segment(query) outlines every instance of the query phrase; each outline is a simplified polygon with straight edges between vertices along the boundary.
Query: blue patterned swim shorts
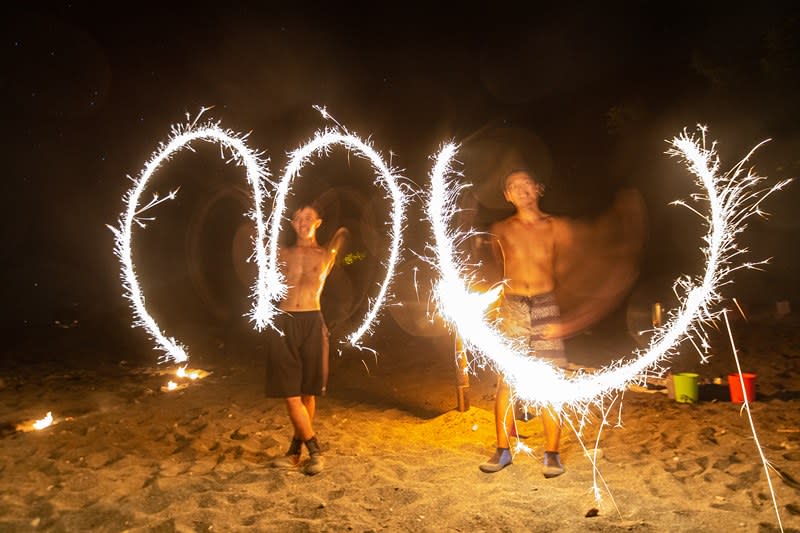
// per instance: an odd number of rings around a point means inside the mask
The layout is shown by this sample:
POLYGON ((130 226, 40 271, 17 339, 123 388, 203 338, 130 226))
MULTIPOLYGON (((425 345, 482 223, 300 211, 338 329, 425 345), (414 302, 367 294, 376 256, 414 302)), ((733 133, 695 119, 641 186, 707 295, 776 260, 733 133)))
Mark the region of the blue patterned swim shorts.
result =
POLYGON ((560 316, 559 308, 553 293, 546 293, 533 296, 505 295, 500 310, 500 327, 508 337, 522 343, 527 339, 527 346, 530 351, 530 355, 547 360, 560 367, 566 367, 568 363, 565 355, 564 344, 561 339, 543 339, 542 335, 547 325, 558 321, 560 316))

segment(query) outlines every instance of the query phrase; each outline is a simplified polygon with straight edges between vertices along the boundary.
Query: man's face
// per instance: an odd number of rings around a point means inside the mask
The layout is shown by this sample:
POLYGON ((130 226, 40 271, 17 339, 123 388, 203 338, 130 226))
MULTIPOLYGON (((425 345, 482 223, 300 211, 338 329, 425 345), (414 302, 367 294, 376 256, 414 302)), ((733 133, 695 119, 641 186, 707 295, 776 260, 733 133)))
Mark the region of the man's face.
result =
POLYGON ((309 207, 305 207, 296 211, 292 219, 292 226, 297 234, 298 238, 310 239, 314 238, 316 230, 321 225, 322 221, 315 209, 309 207))
POLYGON ((536 183, 528 173, 524 172, 517 172, 508 177, 505 188, 504 195, 507 201, 511 202, 516 208, 530 208, 536 206, 541 195, 542 190, 540 185, 536 183))

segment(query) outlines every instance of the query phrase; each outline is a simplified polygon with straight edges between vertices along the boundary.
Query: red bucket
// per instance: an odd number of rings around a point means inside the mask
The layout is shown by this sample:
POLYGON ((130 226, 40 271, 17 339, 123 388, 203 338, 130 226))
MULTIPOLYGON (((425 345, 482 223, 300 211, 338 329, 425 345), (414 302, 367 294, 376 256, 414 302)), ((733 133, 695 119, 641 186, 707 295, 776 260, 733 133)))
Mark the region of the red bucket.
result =
MULTIPOLYGON (((728 375, 728 380, 731 398, 732 403, 744 403, 744 398, 742 392, 742 387, 738 373, 733 373, 728 375)), ((756 396, 756 374, 752 373, 742 373, 741 377, 744 384, 744 389, 748 403, 754 401, 756 396)))

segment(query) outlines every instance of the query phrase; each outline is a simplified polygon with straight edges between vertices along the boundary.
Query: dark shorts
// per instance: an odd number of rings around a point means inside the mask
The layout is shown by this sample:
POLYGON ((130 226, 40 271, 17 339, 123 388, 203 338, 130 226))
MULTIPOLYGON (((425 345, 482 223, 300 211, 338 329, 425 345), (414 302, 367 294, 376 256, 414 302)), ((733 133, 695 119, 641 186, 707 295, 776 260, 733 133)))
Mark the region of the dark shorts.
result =
POLYGON ((564 344, 561 339, 543 339, 542 335, 547 325, 558 322, 560 315, 559 308, 553 292, 533 296, 505 295, 500 310, 501 328, 508 337, 518 342, 524 343, 532 356, 547 360, 560 367, 565 367, 568 363, 565 355, 564 344))
POLYGON ((284 398, 305 395, 322 395, 327 387, 329 340, 328 331, 320 311, 281 313, 275 320, 275 327, 285 335, 272 330, 267 333, 268 339, 266 345, 266 396, 284 398))

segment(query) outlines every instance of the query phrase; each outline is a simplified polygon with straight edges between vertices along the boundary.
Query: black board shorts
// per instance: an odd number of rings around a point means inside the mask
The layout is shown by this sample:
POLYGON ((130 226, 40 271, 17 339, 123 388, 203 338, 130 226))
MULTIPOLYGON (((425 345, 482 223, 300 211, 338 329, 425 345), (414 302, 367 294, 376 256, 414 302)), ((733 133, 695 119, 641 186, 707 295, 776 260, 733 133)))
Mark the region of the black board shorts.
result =
POLYGON ((327 386, 328 370, 329 335, 321 311, 304 311, 302 312, 283 312, 275 319, 275 325, 278 331, 271 330, 267 333, 266 354, 266 383, 265 392, 267 397, 290 397, 306 395, 323 395, 327 386))

